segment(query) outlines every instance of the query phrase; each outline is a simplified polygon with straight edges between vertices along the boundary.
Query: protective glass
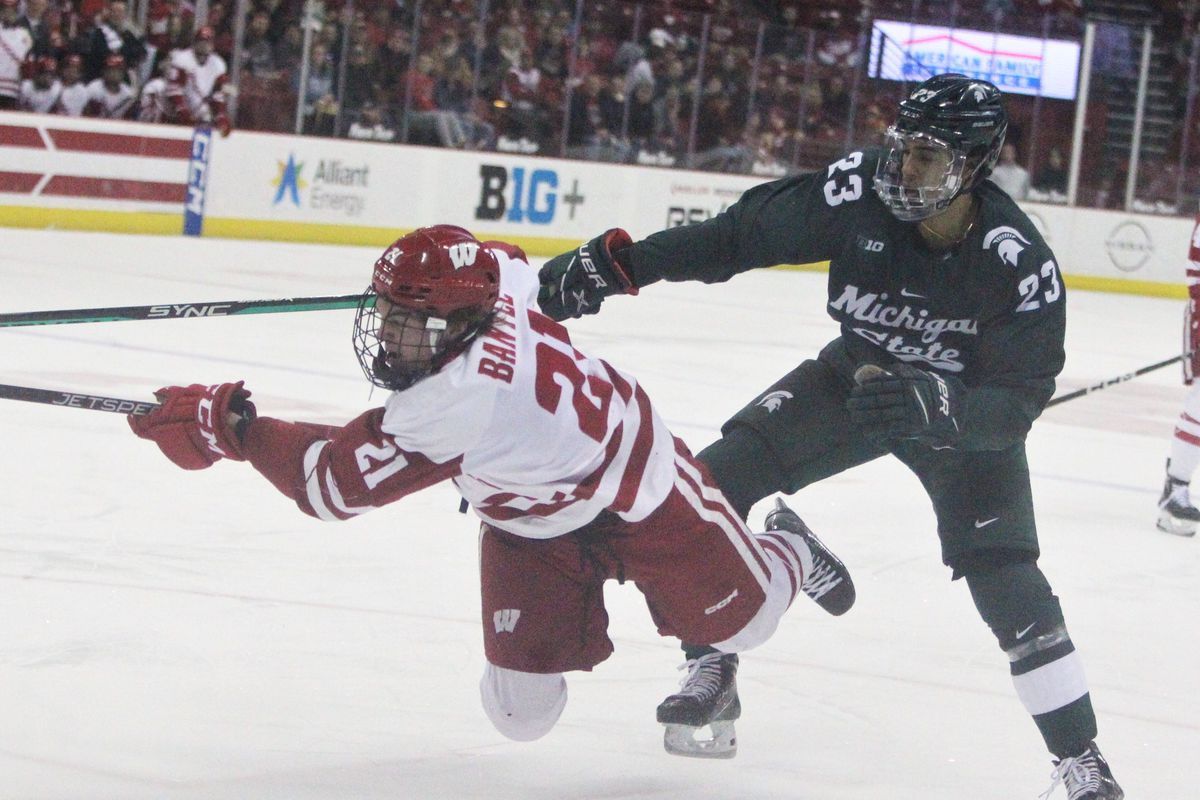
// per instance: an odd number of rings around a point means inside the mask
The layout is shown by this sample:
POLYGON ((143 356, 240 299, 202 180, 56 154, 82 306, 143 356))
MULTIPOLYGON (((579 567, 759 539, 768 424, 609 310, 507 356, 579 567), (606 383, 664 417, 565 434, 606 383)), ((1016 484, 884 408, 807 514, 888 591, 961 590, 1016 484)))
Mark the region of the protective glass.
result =
POLYGON ((878 163, 874 180, 876 193, 898 219, 905 221, 918 221, 929 217, 945 209, 964 186, 966 155, 945 141, 921 132, 901 132, 893 125, 887 131, 884 151, 878 163))

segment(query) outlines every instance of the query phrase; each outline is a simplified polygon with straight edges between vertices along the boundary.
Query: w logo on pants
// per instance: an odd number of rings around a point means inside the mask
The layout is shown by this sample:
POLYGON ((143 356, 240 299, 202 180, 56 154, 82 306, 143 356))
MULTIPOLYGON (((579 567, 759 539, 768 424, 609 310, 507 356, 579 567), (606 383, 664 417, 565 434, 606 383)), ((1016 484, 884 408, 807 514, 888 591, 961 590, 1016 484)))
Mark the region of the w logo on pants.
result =
POLYGON ((521 613, 519 609, 503 609, 495 611, 493 616, 496 634, 504 632, 513 632, 517 623, 521 613))

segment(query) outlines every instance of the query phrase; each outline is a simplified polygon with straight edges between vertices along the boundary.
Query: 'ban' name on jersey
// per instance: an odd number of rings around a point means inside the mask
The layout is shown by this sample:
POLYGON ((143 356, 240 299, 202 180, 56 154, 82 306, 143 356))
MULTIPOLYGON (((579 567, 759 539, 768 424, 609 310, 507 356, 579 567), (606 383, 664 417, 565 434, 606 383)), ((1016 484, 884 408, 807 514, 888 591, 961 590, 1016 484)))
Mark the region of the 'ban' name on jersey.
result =
POLYGON ((565 328, 536 311, 537 274, 527 263, 494 249, 502 270, 498 324, 443 370, 388 398, 382 428, 403 451, 420 453, 439 464, 461 457, 461 472, 453 481, 479 515, 516 535, 547 539, 582 527, 606 508, 631 521, 643 519, 662 503, 675 481, 673 438, 634 379, 599 359, 587 357, 573 346, 565 328))

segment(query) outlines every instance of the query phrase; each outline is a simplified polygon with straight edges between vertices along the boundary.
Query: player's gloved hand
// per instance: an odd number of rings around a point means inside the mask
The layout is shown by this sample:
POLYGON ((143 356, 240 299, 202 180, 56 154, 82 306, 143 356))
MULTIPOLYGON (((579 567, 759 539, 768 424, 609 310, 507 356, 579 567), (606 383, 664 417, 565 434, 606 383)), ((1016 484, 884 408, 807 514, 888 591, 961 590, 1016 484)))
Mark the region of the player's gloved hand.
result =
POLYGON ((865 436, 882 443, 890 443, 900 439, 915 439, 929 445, 942 447, 953 446, 960 434, 959 419, 962 413, 965 388, 959 379, 943 376, 899 362, 885 370, 874 365, 862 365, 855 373, 856 385, 851 392, 846 405, 852 420, 858 425, 865 436))
POLYGON ((638 291, 627 270, 619 261, 619 251, 631 245, 633 240, 624 229, 614 228, 568 252, 548 260, 539 272, 540 290, 537 298, 541 311, 557 321, 597 313, 603 300, 610 295, 623 293, 636 295, 638 291))
POLYGON ((257 416, 254 404, 249 401, 250 392, 243 388, 243 382, 208 385, 193 384, 186 387, 173 386, 161 388, 154 394, 162 405, 146 416, 127 416, 130 427, 137 436, 155 442, 167 458, 183 469, 194 470, 207 468, 223 458, 244 462, 239 429, 257 416))
POLYGON ((227 115, 223 112, 216 114, 214 121, 214 126, 219 132, 222 137, 228 137, 231 131, 231 124, 227 115))

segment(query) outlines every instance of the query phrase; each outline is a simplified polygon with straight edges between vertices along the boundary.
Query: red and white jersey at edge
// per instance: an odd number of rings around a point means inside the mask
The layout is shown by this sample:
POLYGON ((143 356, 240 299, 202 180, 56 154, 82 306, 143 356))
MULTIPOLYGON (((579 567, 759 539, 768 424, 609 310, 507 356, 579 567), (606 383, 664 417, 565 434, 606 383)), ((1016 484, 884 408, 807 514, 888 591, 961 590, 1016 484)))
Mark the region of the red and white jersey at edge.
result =
POLYGON ((629 521, 643 520, 665 500, 676 480, 675 440, 633 378, 575 349, 565 328, 536 310, 537 275, 515 248, 488 243, 501 265, 497 324, 439 372, 389 396, 384 408, 370 411, 348 425, 324 434, 302 433, 305 427, 263 418, 248 426, 245 452, 251 462, 308 513, 323 519, 347 519, 441 480, 452 479, 479 516, 503 530, 529 538, 551 538, 582 527, 606 509, 629 521))
POLYGON ((210 101, 224 102, 223 88, 228 67, 222 57, 215 53, 210 53, 201 65, 194 51, 188 48, 173 51, 170 55, 171 68, 169 94, 182 93, 186 107, 196 121, 209 122, 213 119, 213 111, 209 106, 210 101))

